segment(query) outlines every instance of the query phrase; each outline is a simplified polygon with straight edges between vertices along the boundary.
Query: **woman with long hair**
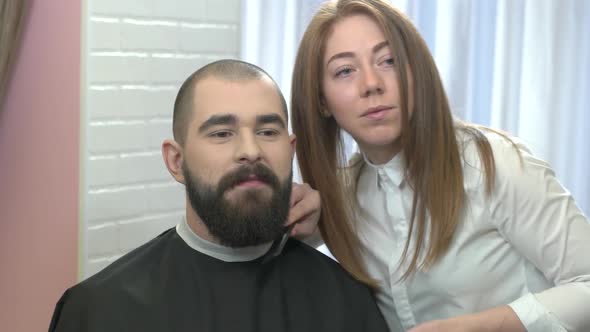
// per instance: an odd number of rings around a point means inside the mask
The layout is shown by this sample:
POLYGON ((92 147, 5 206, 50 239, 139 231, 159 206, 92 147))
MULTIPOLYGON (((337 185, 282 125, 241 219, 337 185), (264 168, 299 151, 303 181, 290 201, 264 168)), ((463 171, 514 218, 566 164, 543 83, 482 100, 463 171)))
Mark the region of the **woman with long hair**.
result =
POLYGON ((567 191, 560 185, 549 165, 535 157, 517 140, 497 131, 463 122, 453 118, 438 71, 426 44, 409 19, 383 0, 341 0, 323 4, 311 20, 299 47, 292 79, 292 128, 297 137, 297 156, 303 180, 320 193, 322 205, 319 226, 322 239, 335 257, 354 277, 375 289, 378 303, 392 331, 590 331, 590 247, 590 224, 567 191), (344 151, 343 130, 354 139, 361 151, 347 161, 344 151))

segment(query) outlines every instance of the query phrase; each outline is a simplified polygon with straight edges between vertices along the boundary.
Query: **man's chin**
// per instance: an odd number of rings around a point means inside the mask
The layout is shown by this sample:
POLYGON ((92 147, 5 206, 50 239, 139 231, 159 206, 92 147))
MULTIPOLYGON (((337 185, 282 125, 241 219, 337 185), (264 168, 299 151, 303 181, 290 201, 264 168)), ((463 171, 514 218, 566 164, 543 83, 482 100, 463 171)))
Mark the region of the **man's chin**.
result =
POLYGON ((225 192, 224 197, 226 200, 232 204, 234 204, 245 201, 261 201, 270 202, 273 194, 273 190, 267 185, 262 186, 254 186, 250 187, 246 186, 237 186, 225 192))
POLYGON ((236 202, 231 202, 226 206, 230 209, 234 211, 233 213, 240 215, 243 217, 249 217, 256 218, 261 215, 261 211, 266 211, 271 209, 271 204, 267 201, 262 202, 258 200, 252 199, 244 199, 236 202))

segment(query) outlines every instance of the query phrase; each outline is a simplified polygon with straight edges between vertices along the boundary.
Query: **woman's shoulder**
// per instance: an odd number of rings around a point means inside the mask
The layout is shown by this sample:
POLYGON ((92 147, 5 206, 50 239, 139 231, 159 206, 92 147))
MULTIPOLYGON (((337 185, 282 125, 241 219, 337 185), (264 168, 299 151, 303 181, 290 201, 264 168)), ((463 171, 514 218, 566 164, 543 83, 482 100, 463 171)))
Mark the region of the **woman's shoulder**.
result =
POLYGON ((523 156, 531 156, 530 150, 523 140, 509 134, 490 128, 478 126, 466 126, 457 130, 457 138, 460 152, 462 156, 462 164, 465 186, 465 190, 470 193, 479 192, 484 193, 488 183, 493 187, 506 182, 514 182, 515 178, 521 176, 524 168, 523 160, 523 156), (488 180, 491 175, 491 183, 488 180))
POLYGON ((471 126, 473 127, 462 128, 457 131, 457 138, 460 151, 463 157, 465 165, 470 165, 479 169, 481 166, 482 153, 486 153, 484 147, 487 145, 497 167, 504 163, 522 162, 521 158, 523 154, 531 154, 531 151, 527 144, 520 138, 495 129, 479 126, 471 126))
POLYGON ((522 139, 493 129, 484 128, 479 129, 481 134, 479 138, 473 136, 469 134, 462 138, 462 150, 464 166, 464 171, 467 179, 472 174, 477 174, 480 180, 483 173, 483 169, 482 152, 477 143, 477 139, 484 139, 489 145, 489 151, 492 156, 494 171, 494 182, 496 187, 500 187, 508 185, 518 185, 528 181, 539 181, 547 176, 552 176, 554 173, 549 163, 534 154, 528 143, 522 139))

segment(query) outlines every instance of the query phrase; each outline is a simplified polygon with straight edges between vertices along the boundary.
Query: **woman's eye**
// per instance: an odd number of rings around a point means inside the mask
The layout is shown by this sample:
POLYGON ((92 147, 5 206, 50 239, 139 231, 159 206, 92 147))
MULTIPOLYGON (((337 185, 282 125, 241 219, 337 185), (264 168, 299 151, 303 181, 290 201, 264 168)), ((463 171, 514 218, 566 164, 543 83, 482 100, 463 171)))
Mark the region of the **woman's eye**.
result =
POLYGON ((393 66, 395 62, 393 58, 388 58, 386 59, 382 62, 384 65, 393 66))
POLYGON ((342 68, 335 73, 335 77, 341 77, 350 75, 353 71, 353 69, 351 68, 342 68))

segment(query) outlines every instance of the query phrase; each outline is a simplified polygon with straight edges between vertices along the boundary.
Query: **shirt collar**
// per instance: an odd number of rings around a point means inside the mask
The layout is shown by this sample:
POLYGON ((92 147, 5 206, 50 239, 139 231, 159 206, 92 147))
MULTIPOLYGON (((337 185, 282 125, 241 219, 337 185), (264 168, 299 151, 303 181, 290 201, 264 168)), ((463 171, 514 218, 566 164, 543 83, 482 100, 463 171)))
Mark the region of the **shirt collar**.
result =
POLYGON ((186 244, 195 250, 214 258, 227 262, 242 262, 254 260, 262 256, 270 249, 272 242, 266 243, 259 245, 240 248, 232 248, 208 241, 200 237, 189 227, 186 217, 183 217, 183 220, 176 227, 176 231, 186 244))
POLYGON ((368 169, 372 171, 375 175, 376 186, 382 183, 391 181, 395 186, 400 187, 403 183, 405 179, 404 160, 402 152, 396 154, 393 158, 386 163, 382 164, 375 164, 370 161, 367 156, 363 153, 364 162, 368 165, 368 169))

